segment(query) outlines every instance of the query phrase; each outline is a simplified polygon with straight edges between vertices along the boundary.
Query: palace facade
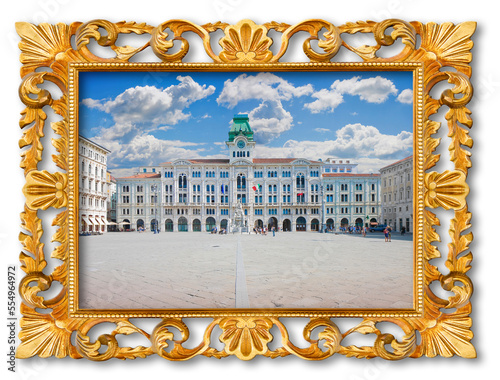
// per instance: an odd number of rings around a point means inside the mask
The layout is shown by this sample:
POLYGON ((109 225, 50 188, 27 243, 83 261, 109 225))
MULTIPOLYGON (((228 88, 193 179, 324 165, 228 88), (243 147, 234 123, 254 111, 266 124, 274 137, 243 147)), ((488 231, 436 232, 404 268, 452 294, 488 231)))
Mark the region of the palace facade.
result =
POLYGON ((400 231, 404 228, 406 232, 413 232, 413 155, 380 169, 381 176, 382 214, 382 218, 383 223, 390 226, 395 231, 400 231))
POLYGON ((79 199, 79 217, 80 221, 79 226, 79 231, 81 234, 90 233, 105 233, 108 229, 107 203, 110 196, 110 175, 107 169, 107 155, 111 152, 105 148, 82 136, 79 136, 79 199))
POLYGON ((380 218, 380 176, 376 174, 357 174, 357 164, 350 160, 334 159, 319 161, 297 158, 271 158, 255 157, 255 143, 247 115, 235 115, 226 143, 229 149, 229 157, 224 159, 180 159, 150 167, 142 167, 136 175, 116 179, 117 196, 116 217, 121 228, 169 231, 192 231, 233 230, 235 210, 239 208, 243 209, 245 230, 251 230, 255 227, 275 228, 284 231, 318 231, 323 228, 336 229, 342 226, 366 225, 378 222, 380 218))

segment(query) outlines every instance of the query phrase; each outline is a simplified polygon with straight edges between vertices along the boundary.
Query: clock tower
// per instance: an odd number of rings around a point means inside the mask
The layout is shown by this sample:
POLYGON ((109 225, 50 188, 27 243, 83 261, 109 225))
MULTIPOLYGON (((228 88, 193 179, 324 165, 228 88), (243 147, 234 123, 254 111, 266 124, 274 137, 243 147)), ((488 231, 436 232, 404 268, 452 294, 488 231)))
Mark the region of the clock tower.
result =
POLYGON ((253 132, 250 126, 248 115, 244 114, 239 114, 234 116, 233 123, 229 132, 229 137, 225 144, 229 147, 230 161, 231 163, 240 159, 247 160, 252 162, 253 156, 253 151, 256 143, 253 138, 253 132))

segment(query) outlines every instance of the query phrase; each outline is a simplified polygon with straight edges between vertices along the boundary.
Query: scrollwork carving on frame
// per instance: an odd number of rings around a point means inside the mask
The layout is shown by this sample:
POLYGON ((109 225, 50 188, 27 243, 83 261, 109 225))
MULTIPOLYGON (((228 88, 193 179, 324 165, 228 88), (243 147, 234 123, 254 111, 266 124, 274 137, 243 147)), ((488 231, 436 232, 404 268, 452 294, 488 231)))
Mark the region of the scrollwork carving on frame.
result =
POLYGON ((474 22, 436 24, 396 20, 349 22, 340 26, 317 18, 292 25, 272 21, 264 24, 243 20, 233 25, 221 22, 200 25, 184 20, 169 20, 155 27, 142 23, 99 20, 57 25, 17 23, 16 28, 20 38, 21 83, 18 95, 25 106, 19 124, 23 134, 19 144, 22 150, 20 167, 24 170, 26 204, 21 216, 21 269, 26 273, 20 285, 22 320, 17 357, 68 357, 95 360, 143 358, 155 354, 170 360, 185 360, 200 355, 218 358, 234 355, 245 361, 260 355, 272 358, 291 355, 310 360, 321 360, 337 354, 362 358, 381 357, 388 360, 455 355, 470 358, 477 356, 471 341, 471 298, 473 287, 468 274, 472 260, 470 223, 471 215, 467 206, 468 186, 466 182, 472 144, 469 130, 472 126, 471 112, 467 107, 473 93, 471 82, 472 38, 476 26, 474 22), (70 232, 77 222, 74 155, 75 151, 75 100, 72 96, 72 65, 99 65, 104 69, 123 64, 141 67, 148 64, 131 63, 131 59, 148 48, 165 64, 182 65, 189 48, 185 32, 191 32, 202 41, 206 54, 221 69, 246 65, 279 65, 286 71, 287 63, 281 61, 293 36, 302 31, 310 34, 302 43, 304 53, 315 68, 334 62, 339 51, 347 49, 368 65, 413 65, 421 72, 422 90, 415 93, 413 102, 421 105, 415 112, 415 199, 422 211, 413 221, 422 238, 416 242, 415 275, 415 310, 401 313, 369 310, 358 313, 329 311, 211 311, 187 314, 182 312, 167 315, 137 311, 133 316, 122 312, 75 313, 71 300, 75 295, 74 274, 76 238, 70 232), (39 162, 45 160, 42 141, 46 124, 46 105, 62 118, 50 126, 59 137, 52 142, 58 154, 50 157, 61 171, 39 170, 39 162), (454 214, 449 226, 450 242, 446 256, 447 275, 442 273, 431 261, 444 255, 434 243, 441 240, 434 227, 442 223, 434 213, 435 209, 451 210, 454 214), (435 135, 442 126, 431 118, 444 106, 450 140, 449 159, 454 167, 442 172, 431 171, 442 157, 435 152, 441 141, 435 135), (57 245, 48 258, 41 240, 43 232, 38 210, 58 209, 59 213, 52 222, 58 228, 52 239, 57 245), (183 317, 212 317, 200 344, 192 349, 183 346, 190 334, 183 317), (309 347, 300 348, 291 342, 286 326, 286 318, 306 317, 310 319, 302 334, 309 347), (344 34, 368 33, 374 36, 375 45, 353 46, 343 40, 344 34), (116 336, 138 334, 150 341, 150 346, 121 347, 116 336), (343 345, 344 338, 356 334, 373 334, 375 340, 372 346, 343 345), (120 46, 118 37, 124 34, 148 35, 148 41, 139 46, 120 46), (155 317, 160 321, 152 331, 146 331, 134 325, 131 319, 142 316, 155 317), (114 322, 114 330, 91 341, 89 330, 105 322, 114 322), (360 316, 364 319, 346 331, 341 331, 333 319, 360 316), (378 323, 389 322, 403 332, 400 340, 379 330, 378 323), (401 51, 388 58, 377 55, 382 48, 393 45, 397 41, 403 42, 401 51), (102 58, 92 51, 92 41, 114 52, 114 58, 102 58), (55 282, 62 284, 62 291, 48 300, 40 294, 55 282), (62 91, 63 96, 55 100, 49 91, 39 86, 48 80, 62 91), (212 333, 217 325, 222 331, 218 338, 225 346, 221 351, 211 346, 212 333), (437 98, 430 97, 430 90, 444 81, 452 85, 437 98), (445 300, 433 292, 430 285, 436 281, 452 295, 445 300), (222 49, 218 54, 213 51, 211 42, 217 30, 224 34, 217 42, 222 49), (58 259, 63 263, 46 274, 47 260, 58 259), (273 350, 268 344, 275 339, 282 344, 273 350), (269 34, 271 30, 282 36, 273 40, 269 34), (275 325, 280 333, 277 337, 270 332, 275 325), (179 331, 182 337, 175 341, 173 331, 179 331), (272 44, 278 44, 278 49, 270 50, 272 44), (71 338, 76 331, 76 341, 71 338))

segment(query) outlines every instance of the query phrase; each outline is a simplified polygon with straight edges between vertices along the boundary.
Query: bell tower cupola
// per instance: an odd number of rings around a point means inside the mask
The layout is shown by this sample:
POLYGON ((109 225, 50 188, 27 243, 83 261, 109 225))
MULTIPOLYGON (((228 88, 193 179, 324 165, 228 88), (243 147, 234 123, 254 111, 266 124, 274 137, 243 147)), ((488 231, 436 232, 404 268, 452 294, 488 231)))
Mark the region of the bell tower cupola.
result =
POLYGON ((229 148, 230 162, 240 159, 244 159, 252 161, 253 157, 253 151, 255 146, 254 135, 249 123, 249 118, 247 114, 238 114, 233 117, 233 121, 226 144, 229 148))

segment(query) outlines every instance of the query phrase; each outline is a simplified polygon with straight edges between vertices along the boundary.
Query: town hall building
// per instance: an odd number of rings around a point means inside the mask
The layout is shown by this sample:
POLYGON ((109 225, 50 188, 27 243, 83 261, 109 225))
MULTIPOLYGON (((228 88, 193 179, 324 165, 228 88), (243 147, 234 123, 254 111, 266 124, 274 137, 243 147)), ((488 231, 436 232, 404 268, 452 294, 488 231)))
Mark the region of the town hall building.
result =
POLYGON ((340 159, 312 160, 301 158, 271 158, 254 156, 256 143, 247 115, 234 115, 226 144, 229 149, 229 157, 219 159, 207 159, 203 158, 179 159, 143 168, 135 175, 116 179, 117 200, 116 219, 123 229, 171 231, 221 231, 234 232, 236 227, 241 231, 251 231, 255 228, 274 228, 280 231, 308 231, 335 230, 348 226, 368 226, 379 221, 381 213, 380 196, 380 174, 357 174, 357 164, 350 160, 340 159), (242 212, 242 221, 237 226, 235 216, 242 212))

